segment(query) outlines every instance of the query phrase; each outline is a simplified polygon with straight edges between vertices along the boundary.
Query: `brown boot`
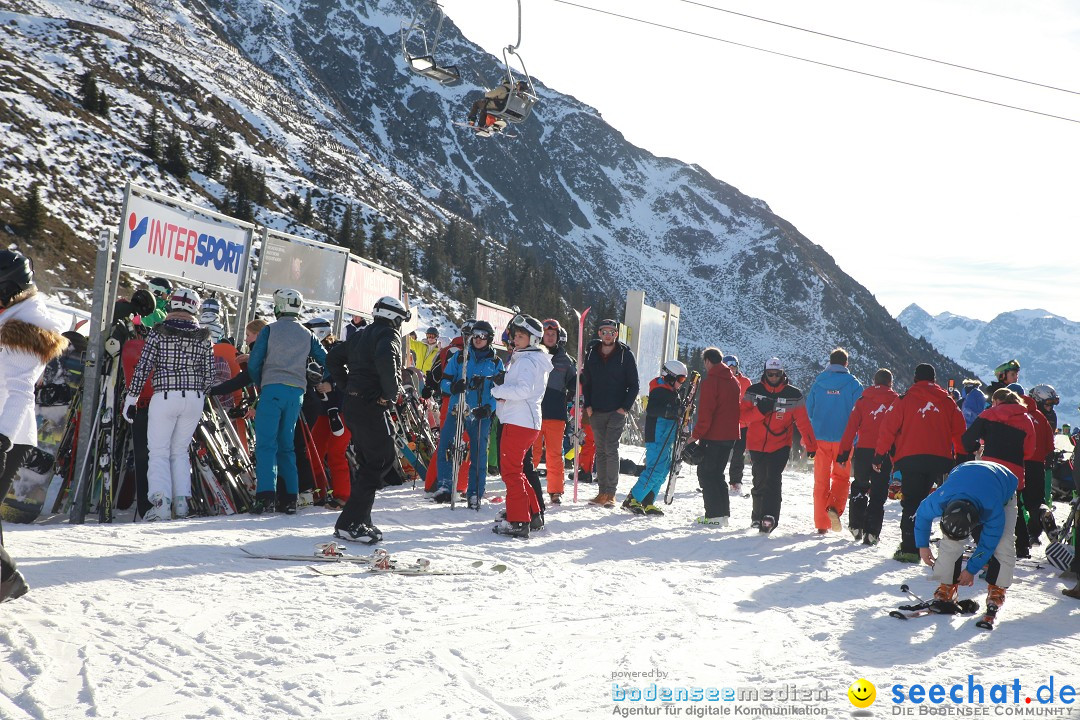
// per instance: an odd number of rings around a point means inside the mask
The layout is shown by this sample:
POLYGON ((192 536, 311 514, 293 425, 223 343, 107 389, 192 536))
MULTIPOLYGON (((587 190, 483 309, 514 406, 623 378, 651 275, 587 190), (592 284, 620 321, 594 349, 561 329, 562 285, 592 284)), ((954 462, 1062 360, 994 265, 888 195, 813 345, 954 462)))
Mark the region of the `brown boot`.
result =
POLYGON ((1078 581, 1075 587, 1069 588, 1064 588, 1060 591, 1065 596, 1080 600, 1080 581, 1078 581))
POLYGON ((990 583, 986 600, 987 606, 993 605, 999 608, 1004 604, 1005 600, 1006 588, 1001 587, 990 583))
POLYGON ((605 502, 606 494, 602 493, 598 493, 598 495, 589 501, 588 500, 589 504, 598 505, 603 505, 605 502))

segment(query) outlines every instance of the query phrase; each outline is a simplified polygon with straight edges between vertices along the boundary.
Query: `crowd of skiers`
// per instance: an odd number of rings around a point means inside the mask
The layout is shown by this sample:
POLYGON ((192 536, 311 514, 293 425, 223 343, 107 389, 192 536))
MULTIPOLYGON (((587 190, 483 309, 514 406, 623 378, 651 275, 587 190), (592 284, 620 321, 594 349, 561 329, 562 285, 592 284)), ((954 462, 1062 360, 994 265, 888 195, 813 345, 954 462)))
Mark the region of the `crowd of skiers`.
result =
MULTIPOLYGON (((547 504, 561 504, 568 480, 565 459, 574 445, 577 481, 597 483, 593 505, 614 508, 621 471, 620 440, 640 394, 635 354, 619 338, 619 322, 604 318, 578 360, 568 355, 566 331, 557 320, 517 315, 498 336, 508 348, 504 359, 494 351, 498 330, 482 319, 465 322, 461 336, 443 343, 435 326, 402 347, 401 326, 412 314, 397 298, 383 297, 373 306, 370 323, 356 318, 339 342, 325 318, 300 321, 304 300, 297 290, 278 289, 272 297, 274 321, 254 320, 245 327, 246 356, 228 339, 217 302, 158 278, 117 305, 117 314, 134 319, 135 334, 122 349, 126 394, 121 414, 134 432, 137 516, 152 522, 186 517, 191 512, 192 470, 189 449, 209 396, 218 396, 230 413, 245 451, 254 440, 254 512, 296 513, 306 469, 296 456, 298 421, 302 414, 332 485, 327 505, 340 511, 332 531, 337 539, 371 544, 383 538, 371 515, 377 490, 395 481, 403 440, 390 412, 405 402, 407 386, 438 408, 437 441, 423 484, 435 503, 457 502, 458 492, 471 510, 482 507, 489 472, 497 472, 506 486, 506 505, 492 530, 521 539, 544 527, 547 504), (546 489, 536 469, 546 465, 546 489), (409 379, 408 364, 423 380, 409 379)), ((892 372, 881 368, 866 388, 848 371, 848 354, 838 347, 805 394, 789 382, 782 360, 770 357, 756 382, 741 374, 739 359, 712 346, 702 351, 703 378, 675 359, 665 363, 649 385, 644 417, 645 461, 621 507, 639 515, 663 516, 656 498, 681 461, 695 465, 704 510, 695 522, 708 528, 728 526, 732 497, 742 497, 745 455, 749 453, 752 481, 751 528, 770 534, 781 522, 783 472, 789 462, 796 431, 814 467, 813 518, 818 534, 841 531, 843 515, 855 540, 871 547, 880 541, 886 499, 899 497, 902 509, 895 560, 930 564, 941 584, 934 598, 952 604, 958 589, 985 568, 992 604, 1002 605, 1017 556, 1026 557, 1044 529, 1047 464, 1052 459, 1057 393, 1047 384, 1026 391, 1018 384, 1019 362, 1004 362, 985 393, 977 380, 965 381, 963 394, 940 387, 932 365, 919 364, 905 393, 894 392, 892 372), (940 516, 943 535, 937 559, 929 548, 930 523, 940 516), (974 533, 977 547, 963 566, 964 541, 974 533)), ((30 261, 15 250, 0 253, 0 418, 0 498, 5 494, 23 456, 35 443, 34 386, 46 362, 62 351, 66 341, 36 295, 30 261)), ((9 599, 26 592, 25 580, 3 550, 0 598, 9 599)), ((1065 593, 1080 599, 1080 585, 1065 593)))

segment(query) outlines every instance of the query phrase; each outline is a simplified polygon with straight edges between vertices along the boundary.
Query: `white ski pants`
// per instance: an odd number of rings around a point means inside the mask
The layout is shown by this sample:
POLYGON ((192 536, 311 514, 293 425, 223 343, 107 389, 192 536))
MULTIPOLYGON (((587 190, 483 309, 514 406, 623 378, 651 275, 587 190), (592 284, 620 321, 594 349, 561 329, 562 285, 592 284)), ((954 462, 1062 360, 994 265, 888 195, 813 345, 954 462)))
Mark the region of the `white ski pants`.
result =
POLYGON ((203 411, 204 401, 203 394, 196 391, 155 392, 150 403, 148 413, 147 442, 149 452, 148 475, 148 497, 160 492, 165 499, 191 496, 191 467, 189 455, 189 447, 203 411))
MULTIPOLYGON (((1015 494, 1005 507, 1005 525, 1003 533, 987 566, 986 579, 988 583, 1007 588, 1012 584, 1016 560, 1015 539, 1014 535, 1017 516, 1017 500, 1015 494)), ((961 569, 966 569, 963 557, 967 540, 956 541, 944 536, 939 540, 939 554, 931 576, 939 582, 949 584, 955 583, 961 569)))

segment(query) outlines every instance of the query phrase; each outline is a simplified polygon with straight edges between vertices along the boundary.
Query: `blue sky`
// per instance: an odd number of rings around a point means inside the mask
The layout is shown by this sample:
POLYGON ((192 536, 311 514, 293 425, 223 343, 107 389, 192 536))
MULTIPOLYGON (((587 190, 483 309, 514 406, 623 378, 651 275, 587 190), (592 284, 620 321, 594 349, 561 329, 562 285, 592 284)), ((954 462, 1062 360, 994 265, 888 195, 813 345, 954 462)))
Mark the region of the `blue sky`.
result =
MULTIPOLYGON (((1080 266, 1076 240, 1080 221, 1080 125, 915 89, 612 18, 547 0, 521 0, 524 12, 521 52, 533 74, 551 87, 592 105, 631 141, 655 153, 699 164, 717 177, 760 199, 834 256, 841 267, 870 290, 894 315, 914 301, 932 313, 947 311, 987 320, 1003 311, 1036 307, 1080 321, 1074 285, 1080 266)), ((869 3, 857 0, 699 0, 579 0, 583 4, 809 58, 1080 120, 1080 4, 1056 1, 912 0, 869 3), (702 3, 917 54, 1078 91, 1059 92, 905 58, 703 8, 702 3)), ((471 39, 494 53, 517 38, 515 1, 442 0, 447 13, 471 39)))

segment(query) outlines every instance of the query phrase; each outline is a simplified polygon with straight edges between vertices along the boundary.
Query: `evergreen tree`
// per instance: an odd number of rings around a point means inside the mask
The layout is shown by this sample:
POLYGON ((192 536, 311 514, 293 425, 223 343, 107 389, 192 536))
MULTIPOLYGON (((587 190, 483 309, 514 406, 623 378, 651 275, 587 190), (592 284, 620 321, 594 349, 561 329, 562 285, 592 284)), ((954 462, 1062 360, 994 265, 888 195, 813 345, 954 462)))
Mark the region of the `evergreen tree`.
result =
POLYGON ((307 191, 304 203, 300 211, 298 219, 301 224, 307 225, 311 225, 313 220, 312 197, 310 187, 307 191))
POLYGON ((44 205, 41 199, 40 182, 33 182, 29 188, 27 194, 17 211, 20 232, 27 237, 36 237, 43 227, 46 215, 44 205))
POLYGON ((99 112, 99 90, 96 81, 96 75, 93 71, 89 70, 78 76, 79 82, 79 93, 82 106, 87 110, 95 113, 99 112))
POLYGON ((338 245, 351 248, 354 233, 353 224, 353 210, 351 205, 346 205, 336 236, 336 241, 338 245))
POLYGON ((178 131, 173 130, 169 137, 165 147, 164 158, 162 166, 166 171, 178 178, 183 179, 187 178, 190 171, 190 164, 186 157, 184 148, 183 141, 178 131))
POLYGON ((156 108, 152 113, 148 123, 146 132, 143 139, 143 153, 156 162, 160 161, 162 157, 162 149, 158 116, 156 108))
POLYGON ((221 171, 224 157, 222 152, 218 126, 214 125, 203 137, 201 145, 201 151, 203 158, 202 173, 210 178, 214 177, 221 171))
POLYGON ((98 90, 96 113, 104 117, 107 117, 109 112, 110 102, 104 90, 98 90))
POLYGON ((352 239, 350 245, 352 252, 357 255, 362 257, 366 257, 367 247, 367 238, 365 229, 361 219, 357 219, 354 223, 354 227, 352 239))
POLYGON ((374 261, 381 263, 386 263, 389 258, 389 253, 388 240, 385 227, 381 221, 376 219, 373 225, 370 245, 374 261))

